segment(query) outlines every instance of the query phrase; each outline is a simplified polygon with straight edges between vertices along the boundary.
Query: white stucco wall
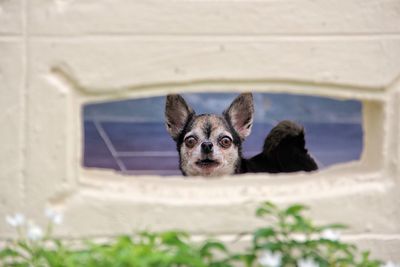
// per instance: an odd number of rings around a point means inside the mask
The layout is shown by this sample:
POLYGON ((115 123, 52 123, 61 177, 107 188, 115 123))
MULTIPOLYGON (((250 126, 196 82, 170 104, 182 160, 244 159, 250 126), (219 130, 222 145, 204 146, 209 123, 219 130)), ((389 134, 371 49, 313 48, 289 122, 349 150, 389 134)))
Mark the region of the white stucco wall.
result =
MULTIPOLYGON (((312 216, 322 222, 344 222, 351 226, 345 238, 373 251, 374 255, 400 261, 400 125, 400 1, 396 0, 266 0, 250 1, 156 0, 152 1, 110 0, 0 0, 0 218, 19 210, 41 223, 44 207, 51 206, 64 212, 66 221, 58 230, 58 235, 81 236, 104 236, 143 228, 159 230, 179 227, 198 235, 212 234, 226 236, 250 230, 261 223, 252 216, 258 201, 269 199, 282 203, 302 202, 312 206, 312 216), (127 177, 108 171, 81 168, 82 138, 81 105, 89 102, 191 91, 225 91, 233 89, 239 91, 285 92, 363 100, 364 131, 364 151, 361 161, 340 165, 314 174, 270 175, 250 175, 212 180, 150 177, 127 177)), ((4 221, 0 219, 0 238, 14 235, 4 221)))

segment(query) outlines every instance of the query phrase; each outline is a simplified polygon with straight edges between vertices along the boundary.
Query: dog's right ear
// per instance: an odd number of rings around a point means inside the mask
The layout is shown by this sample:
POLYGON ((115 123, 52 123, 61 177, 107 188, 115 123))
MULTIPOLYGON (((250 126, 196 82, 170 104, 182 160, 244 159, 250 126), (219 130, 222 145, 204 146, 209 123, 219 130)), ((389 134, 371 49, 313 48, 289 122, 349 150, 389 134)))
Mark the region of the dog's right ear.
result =
POLYGON ((165 114, 166 126, 167 130, 173 139, 176 141, 183 130, 187 122, 195 113, 193 109, 189 107, 184 99, 180 95, 176 94, 169 94, 166 98, 165 114))
POLYGON ((232 102, 228 109, 223 112, 223 114, 226 119, 232 126, 239 135, 242 140, 243 140, 250 134, 253 122, 254 112, 253 97, 251 93, 242 93, 232 102))

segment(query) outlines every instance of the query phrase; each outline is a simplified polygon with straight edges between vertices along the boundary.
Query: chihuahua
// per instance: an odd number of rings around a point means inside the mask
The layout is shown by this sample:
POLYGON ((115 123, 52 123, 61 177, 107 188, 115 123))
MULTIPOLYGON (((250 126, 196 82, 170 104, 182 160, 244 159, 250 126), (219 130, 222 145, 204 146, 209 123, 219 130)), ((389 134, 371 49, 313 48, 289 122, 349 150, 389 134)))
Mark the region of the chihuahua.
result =
POLYGON ((274 127, 267 136, 261 153, 249 159, 242 158, 242 143, 251 132, 253 122, 254 110, 252 93, 243 93, 238 96, 222 114, 222 116, 213 114, 203 114, 197 115, 181 96, 176 94, 167 95, 165 112, 166 126, 168 132, 176 143, 180 162, 180 169, 185 176, 219 176, 246 173, 266 172, 271 173, 305 171, 313 171, 318 169, 316 162, 310 155, 305 146, 305 140, 303 127, 291 121, 283 121, 274 127))

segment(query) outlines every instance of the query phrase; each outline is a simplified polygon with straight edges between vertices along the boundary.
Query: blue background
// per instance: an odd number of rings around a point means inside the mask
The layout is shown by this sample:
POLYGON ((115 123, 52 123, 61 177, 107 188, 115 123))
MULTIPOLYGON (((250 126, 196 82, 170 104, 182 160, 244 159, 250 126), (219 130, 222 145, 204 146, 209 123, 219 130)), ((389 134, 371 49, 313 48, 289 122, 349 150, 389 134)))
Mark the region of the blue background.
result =
MULTIPOLYGON (((111 168, 129 174, 151 174, 168 175, 179 174, 178 165, 178 156, 175 145, 165 129, 164 122, 164 113, 165 97, 146 98, 85 105, 83 109, 84 135, 84 166, 88 167, 111 168)), ((281 94, 253 93, 255 104, 255 121, 252 132, 243 145, 244 155, 249 156, 259 153, 266 135, 272 127, 282 120, 288 119, 293 120, 304 125, 306 133, 306 140, 309 150, 322 168, 338 163, 359 159, 362 151, 362 104, 358 101, 343 101, 326 98, 298 95, 281 94)), ((215 113, 220 114, 232 101, 239 94, 215 93, 205 94, 184 94, 182 95, 198 114, 205 113, 215 113)))

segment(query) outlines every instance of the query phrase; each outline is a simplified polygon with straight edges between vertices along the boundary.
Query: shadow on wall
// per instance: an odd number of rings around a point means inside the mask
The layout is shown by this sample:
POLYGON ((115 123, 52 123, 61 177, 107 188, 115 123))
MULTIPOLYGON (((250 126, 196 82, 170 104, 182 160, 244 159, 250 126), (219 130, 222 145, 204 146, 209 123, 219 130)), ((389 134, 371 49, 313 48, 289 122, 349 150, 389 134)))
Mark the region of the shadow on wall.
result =
MULTIPOLYGON (((85 105, 83 109, 84 137, 84 167, 90 167, 114 169, 127 174, 179 175, 178 160, 178 155, 175 144, 165 129, 164 122, 164 114, 165 96, 148 98, 100 103, 85 105)), ((304 125, 306 133, 306 142, 311 153, 318 162, 319 167, 323 168, 336 164, 360 159, 363 138, 361 102, 352 100, 348 101, 343 101, 311 96, 280 94, 253 93, 255 104, 255 120, 252 132, 243 145, 244 157, 250 157, 260 152, 266 135, 277 122, 287 119, 293 120, 304 125)), ((224 93, 207 93, 205 94, 182 94, 188 103, 194 108, 197 114, 206 113, 215 113, 220 114, 238 94, 224 93)))

